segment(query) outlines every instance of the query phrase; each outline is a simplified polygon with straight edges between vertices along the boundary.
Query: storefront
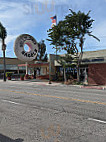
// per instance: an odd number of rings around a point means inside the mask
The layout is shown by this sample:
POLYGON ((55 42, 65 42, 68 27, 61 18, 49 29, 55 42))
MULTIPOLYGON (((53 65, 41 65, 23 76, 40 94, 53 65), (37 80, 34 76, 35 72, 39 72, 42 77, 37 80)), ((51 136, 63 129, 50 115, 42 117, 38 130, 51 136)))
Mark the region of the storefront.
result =
MULTIPOLYGON (((90 85, 106 85, 106 50, 100 50, 96 51, 92 51, 84 52, 83 55, 82 62, 80 66, 79 73, 80 77, 80 81, 90 85)), ((56 55, 52 54, 50 54, 49 57, 49 61, 47 62, 40 62, 32 61, 28 63, 28 74, 36 74, 36 77, 43 78, 51 79, 52 80, 56 80, 57 75, 63 76, 63 69, 61 65, 60 65, 56 62, 57 58, 56 55)), ((16 58, 6 58, 6 72, 12 72, 15 74, 19 74, 24 73, 25 75, 26 71, 26 63, 21 61, 16 58)), ((75 79, 77 75, 77 70, 75 67, 74 69, 69 67, 66 70, 67 75, 71 75, 74 76, 75 79)), ((0 58, 0 78, 2 78, 3 74, 3 58, 0 58)))
MULTIPOLYGON (((80 81, 86 84, 93 85, 106 85, 106 50, 99 50, 97 51, 88 51, 83 53, 83 56, 81 64, 79 69, 80 81)), ((55 58, 57 57, 55 55, 51 54, 50 55, 50 64, 49 68, 51 72, 50 71, 51 75, 51 78, 56 78, 56 70, 62 69, 61 65, 57 63, 56 59, 59 57, 55 58)), ((68 71, 72 73, 74 71, 71 69, 67 69, 66 72, 67 74, 67 70, 68 71)), ((75 68, 74 72, 75 76, 77 75, 77 71, 75 68)))
POLYGON ((83 58, 80 69, 80 75, 83 75, 83 80, 84 82, 87 81, 89 85, 106 85, 106 50, 100 50, 96 51, 92 51, 84 52, 83 57, 83 58))
POLYGON ((20 69, 23 67, 26 68, 27 72, 26 74, 33 75, 34 75, 34 78, 47 79, 49 79, 49 63, 47 62, 34 62, 34 64, 19 64, 18 67, 18 73, 20 73, 20 69))

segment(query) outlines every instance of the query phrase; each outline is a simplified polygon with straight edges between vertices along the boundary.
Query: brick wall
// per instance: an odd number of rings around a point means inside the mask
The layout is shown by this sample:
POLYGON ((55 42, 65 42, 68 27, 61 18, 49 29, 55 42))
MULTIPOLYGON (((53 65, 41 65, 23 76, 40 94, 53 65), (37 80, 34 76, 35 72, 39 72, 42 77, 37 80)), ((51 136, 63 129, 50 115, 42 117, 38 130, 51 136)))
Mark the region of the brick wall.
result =
POLYGON ((99 64, 92 64, 88 65, 88 69, 89 67, 88 72, 88 84, 91 85, 106 85, 106 63, 103 63, 99 64))

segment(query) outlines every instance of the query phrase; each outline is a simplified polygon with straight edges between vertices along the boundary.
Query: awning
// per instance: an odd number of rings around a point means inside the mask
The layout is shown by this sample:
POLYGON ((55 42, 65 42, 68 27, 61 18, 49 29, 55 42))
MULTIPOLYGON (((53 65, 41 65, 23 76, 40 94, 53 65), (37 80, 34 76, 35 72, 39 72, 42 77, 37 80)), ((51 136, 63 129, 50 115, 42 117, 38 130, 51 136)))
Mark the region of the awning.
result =
MULTIPOLYGON (((38 63, 34 64, 27 64, 28 67, 42 67, 49 66, 49 63, 38 63)), ((26 64, 19 64, 18 67, 26 67, 26 64)))

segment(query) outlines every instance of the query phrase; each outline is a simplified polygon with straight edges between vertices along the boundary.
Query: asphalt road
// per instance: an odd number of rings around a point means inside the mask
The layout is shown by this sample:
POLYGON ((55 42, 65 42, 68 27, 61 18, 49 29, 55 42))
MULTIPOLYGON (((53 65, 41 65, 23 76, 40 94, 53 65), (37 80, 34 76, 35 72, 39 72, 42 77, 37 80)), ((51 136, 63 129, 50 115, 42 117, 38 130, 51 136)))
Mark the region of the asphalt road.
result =
POLYGON ((0 81, 0 142, 106 142, 106 90, 85 89, 83 88, 69 86, 61 85, 57 86, 49 85, 38 85, 30 82, 24 81, 14 81, 4 82, 0 81))

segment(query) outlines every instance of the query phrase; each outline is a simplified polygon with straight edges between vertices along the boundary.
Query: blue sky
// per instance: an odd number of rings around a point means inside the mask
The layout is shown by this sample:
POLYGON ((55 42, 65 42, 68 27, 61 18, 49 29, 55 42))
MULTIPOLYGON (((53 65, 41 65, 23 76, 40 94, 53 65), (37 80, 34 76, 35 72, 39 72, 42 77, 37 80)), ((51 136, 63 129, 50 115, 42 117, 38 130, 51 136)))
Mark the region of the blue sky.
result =
MULTIPOLYGON (((15 57, 14 51, 13 48, 14 42, 17 36, 21 34, 26 33, 32 35, 37 41, 38 42, 43 39, 44 39, 47 46, 47 52, 48 54, 52 54, 55 52, 54 51, 47 40, 46 42, 47 36, 47 30, 52 27, 51 26, 51 21, 50 17, 54 16, 56 13, 58 20, 58 21, 63 20, 65 16, 69 13, 69 8, 77 12, 79 10, 86 13, 90 10, 91 10, 90 16, 95 20, 93 24, 93 29, 92 27, 93 34, 97 36, 101 41, 99 42, 92 38, 90 38, 86 36, 86 40, 84 45, 84 49, 85 51, 94 50, 106 49, 106 0, 94 0, 96 1, 90 0, 57 0, 20 0, 22 1, 16 0, 0 0, 0 22, 6 27, 8 35, 6 39, 7 48, 6 52, 6 56, 9 57, 15 57)), ((2 57, 2 50, 0 50, 0 57, 2 57)))

